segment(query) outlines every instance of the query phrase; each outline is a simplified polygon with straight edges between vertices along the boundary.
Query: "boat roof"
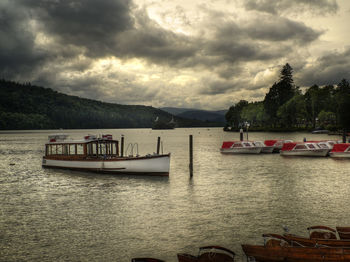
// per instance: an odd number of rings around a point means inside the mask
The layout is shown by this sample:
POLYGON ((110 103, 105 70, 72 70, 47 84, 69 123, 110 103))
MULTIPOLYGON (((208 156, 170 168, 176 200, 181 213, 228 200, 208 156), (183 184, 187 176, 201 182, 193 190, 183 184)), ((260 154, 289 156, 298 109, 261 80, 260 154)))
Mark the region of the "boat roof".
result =
POLYGON ((344 152, 350 145, 350 143, 342 143, 338 144, 335 144, 331 152, 344 152))
POLYGON ((228 148, 232 147, 233 144, 238 143, 254 143, 254 141, 244 140, 242 141, 224 141, 221 148, 228 148))
POLYGON ((316 144, 316 142, 312 142, 309 141, 305 142, 292 142, 284 143, 282 147, 282 151, 289 151, 293 149, 296 145, 303 144, 305 145, 310 144, 316 144))
POLYGON ((94 135, 88 135, 83 137, 85 138, 81 139, 66 139, 68 138, 68 134, 54 134, 48 136, 49 141, 45 144, 83 144, 93 142, 118 142, 117 140, 113 140, 112 137, 112 135, 100 135, 100 137, 98 137, 94 135))
POLYGON ((264 143, 266 146, 272 146, 279 140, 273 139, 275 140, 265 140, 264 143))

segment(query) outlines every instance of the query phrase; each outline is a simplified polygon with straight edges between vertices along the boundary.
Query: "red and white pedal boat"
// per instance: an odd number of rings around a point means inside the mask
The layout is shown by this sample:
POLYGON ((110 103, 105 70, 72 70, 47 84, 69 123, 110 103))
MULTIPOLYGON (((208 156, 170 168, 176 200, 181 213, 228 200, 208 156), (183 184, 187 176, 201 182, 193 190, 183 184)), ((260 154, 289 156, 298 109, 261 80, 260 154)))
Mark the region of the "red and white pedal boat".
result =
POLYGON ((226 154, 258 154, 262 151, 263 145, 255 145, 253 141, 227 141, 223 142, 220 152, 226 154))
POLYGON ((316 156, 323 157, 327 156, 328 153, 330 149, 328 148, 329 147, 325 148, 320 147, 317 143, 311 142, 301 142, 295 143, 297 142, 293 142, 289 143, 284 143, 284 144, 280 152, 280 155, 287 156, 316 156))
MULTIPOLYGON (((279 153, 282 148, 284 143, 294 142, 291 140, 279 140, 275 139, 273 140, 265 140, 264 143, 266 148, 265 151, 270 152, 270 151, 272 152, 279 153)), ((264 153, 264 148, 263 151, 264 153)))
POLYGON ((333 147, 333 148, 330 153, 329 152, 330 157, 337 158, 350 158, 350 143, 341 143, 339 144, 335 144, 333 147))
POLYGON ((68 140, 68 135, 57 135, 49 136, 49 142, 45 144, 45 155, 42 161, 42 166, 46 168, 57 168, 107 173, 122 174, 138 174, 153 175, 168 176, 170 167, 170 154, 150 154, 142 156, 132 154, 124 157, 123 153, 119 153, 118 140, 113 140, 111 135, 104 135, 99 138, 90 135, 81 140, 68 140))

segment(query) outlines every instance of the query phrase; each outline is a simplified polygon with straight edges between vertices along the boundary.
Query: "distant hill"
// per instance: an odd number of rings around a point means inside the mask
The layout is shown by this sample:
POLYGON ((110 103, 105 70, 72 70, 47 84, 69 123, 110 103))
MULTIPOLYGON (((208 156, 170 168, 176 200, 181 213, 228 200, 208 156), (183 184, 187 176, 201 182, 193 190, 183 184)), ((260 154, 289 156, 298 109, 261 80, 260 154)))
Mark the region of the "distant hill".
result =
POLYGON ((203 110, 184 108, 165 107, 163 108, 159 108, 162 110, 182 118, 198 120, 205 121, 221 123, 226 123, 225 115, 227 111, 228 110, 223 110, 213 111, 203 110))
MULTIPOLYGON (((66 129, 107 128, 151 128, 157 117, 163 121, 170 121, 174 115, 149 106, 135 105, 125 105, 108 103, 67 95, 50 89, 29 84, 22 84, 4 80, 0 80, 0 129, 4 130, 27 129, 56 129, 61 128, 66 129)), ((173 117, 177 127, 193 127, 216 126, 216 123, 209 123, 197 120, 191 120, 179 117, 173 117)))
POLYGON ((169 113, 175 115, 175 116, 185 112, 187 111, 191 111, 196 110, 198 109, 190 108, 184 108, 168 107, 161 107, 163 108, 159 108, 159 109, 169 113))

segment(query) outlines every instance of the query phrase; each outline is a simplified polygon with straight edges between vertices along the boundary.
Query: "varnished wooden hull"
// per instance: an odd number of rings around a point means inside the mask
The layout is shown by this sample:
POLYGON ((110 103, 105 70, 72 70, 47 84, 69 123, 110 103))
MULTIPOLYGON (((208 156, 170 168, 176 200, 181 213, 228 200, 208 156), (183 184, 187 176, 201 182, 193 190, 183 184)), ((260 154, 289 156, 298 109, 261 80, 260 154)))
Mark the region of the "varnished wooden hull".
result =
POLYGON ((304 246, 313 247, 323 245, 323 246, 336 247, 349 247, 350 249, 350 240, 327 239, 312 239, 294 235, 290 234, 283 234, 284 238, 288 240, 289 244, 293 245, 294 246, 299 246, 297 245, 304 246))
POLYGON ((243 245, 242 244, 242 248, 247 257, 252 259, 254 258, 256 262, 281 262, 279 261, 288 262, 342 262, 350 262, 350 248, 344 248, 306 247, 294 247, 272 246, 243 245))
POLYGON ((198 256, 194 256, 189 254, 185 254, 183 253, 177 254, 178 260, 178 262, 234 262, 234 258, 235 254, 234 252, 228 249, 218 246, 208 246, 204 247, 200 247, 200 253, 198 256))

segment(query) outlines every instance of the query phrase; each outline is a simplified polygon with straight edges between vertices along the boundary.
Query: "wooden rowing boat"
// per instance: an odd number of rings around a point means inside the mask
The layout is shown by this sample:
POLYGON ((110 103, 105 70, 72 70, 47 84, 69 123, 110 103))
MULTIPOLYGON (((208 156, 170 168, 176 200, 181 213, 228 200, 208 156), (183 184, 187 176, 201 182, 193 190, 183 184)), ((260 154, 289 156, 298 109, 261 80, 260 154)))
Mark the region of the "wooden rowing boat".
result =
POLYGON ((218 246, 207 246, 199 248, 199 255, 195 256, 189 254, 185 254, 183 253, 177 254, 178 260, 180 262, 233 262, 234 260, 235 253, 232 251, 226 248, 218 246))
POLYGON ((166 262, 164 261, 159 259, 151 258, 134 258, 130 261, 133 262, 166 262))
POLYGON ((321 246, 328 247, 350 247, 350 240, 346 240, 330 239, 315 238, 311 239, 306 237, 289 234, 285 233, 282 237, 282 235, 274 234, 265 234, 262 236, 266 239, 274 239, 287 242, 290 246, 311 247, 317 247, 321 246))
POLYGON ((350 227, 341 227, 337 226, 336 229, 331 228, 326 226, 318 225, 320 226, 314 226, 307 228, 309 230, 310 234, 310 239, 318 238, 325 239, 337 239, 337 235, 335 234, 338 234, 340 240, 350 240, 350 227))
POLYGON ((248 259, 248 261, 265 262, 279 262, 283 261, 294 262, 350 262, 350 248, 321 247, 299 247, 295 246, 267 245, 242 245, 242 248, 248 259))

